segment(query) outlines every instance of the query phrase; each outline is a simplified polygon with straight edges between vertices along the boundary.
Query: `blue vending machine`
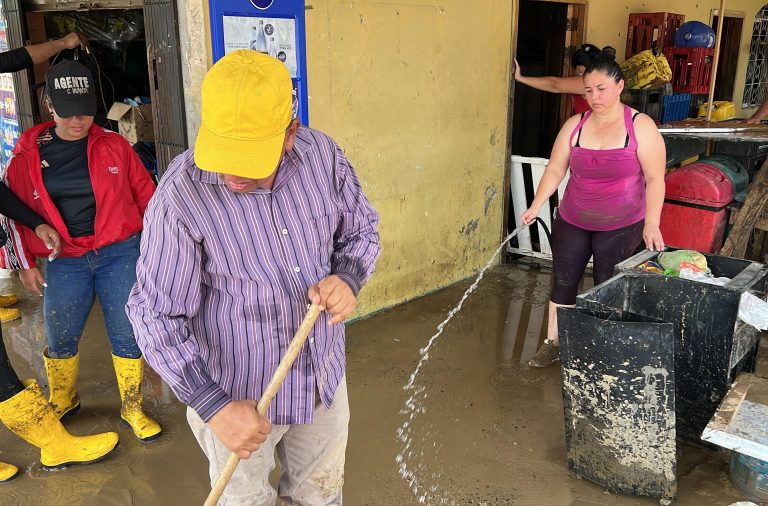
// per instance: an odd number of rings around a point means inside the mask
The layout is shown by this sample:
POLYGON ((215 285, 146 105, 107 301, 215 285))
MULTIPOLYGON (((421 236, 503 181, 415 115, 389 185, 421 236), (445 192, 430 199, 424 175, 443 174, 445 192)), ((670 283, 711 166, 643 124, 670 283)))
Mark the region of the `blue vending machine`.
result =
POLYGON ((294 107, 298 107, 298 115, 303 125, 308 125, 308 104, 306 60, 305 11, 305 0, 210 0, 210 11, 213 58, 214 62, 230 52, 240 49, 253 49, 283 60, 291 75, 295 96, 294 107))

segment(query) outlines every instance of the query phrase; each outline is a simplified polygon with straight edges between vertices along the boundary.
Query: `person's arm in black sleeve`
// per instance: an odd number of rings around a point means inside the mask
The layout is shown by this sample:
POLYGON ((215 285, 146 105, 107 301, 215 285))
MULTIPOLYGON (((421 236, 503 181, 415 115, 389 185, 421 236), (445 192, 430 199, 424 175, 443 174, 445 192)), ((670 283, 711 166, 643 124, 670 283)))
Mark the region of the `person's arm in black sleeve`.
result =
MULTIPOLYGON (((39 215, 32 210, 25 204, 4 184, 0 183, 0 214, 31 229, 46 245, 51 251, 48 259, 53 261, 59 254, 62 247, 62 243, 60 234, 43 220, 39 215)), ((6 233, 0 229, 0 246, 5 245, 7 240, 6 233)), ((7 220, 3 220, 6 227, 8 225, 7 220)))
POLYGON ((33 66, 33 61, 29 53, 25 47, 21 47, 7 52, 0 53, 0 72, 13 72, 29 68, 33 66))
POLYGON ((6 216, 11 219, 26 226, 34 231, 40 225, 47 224, 44 220, 21 201, 9 188, 0 183, 0 214, 6 216))
POLYGON ((0 73, 13 72, 29 68, 50 58, 59 52, 66 49, 72 49, 79 46, 84 46, 83 40, 79 34, 71 33, 68 35, 59 39, 39 44, 24 47, 1 53, 0 54, 0 73))

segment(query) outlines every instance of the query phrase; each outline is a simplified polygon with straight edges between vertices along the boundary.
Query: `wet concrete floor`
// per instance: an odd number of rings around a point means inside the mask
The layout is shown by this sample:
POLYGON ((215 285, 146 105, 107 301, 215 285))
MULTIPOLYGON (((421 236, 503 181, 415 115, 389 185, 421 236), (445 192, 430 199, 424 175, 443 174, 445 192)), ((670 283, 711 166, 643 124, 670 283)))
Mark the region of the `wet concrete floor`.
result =
MULTIPOLYGON (((586 480, 574 479, 566 468, 560 372, 557 366, 542 370, 531 369, 524 365, 544 339, 550 273, 538 269, 514 264, 495 267, 443 332, 418 380, 428 393, 421 415, 412 429, 414 455, 408 463, 419 470, 420 484, 432 491, 430 503, 494 505, 657 505, 659 500, 615 495, 586 480)), ((100 464, 74 467, 53 473, 40 470, 37 451, 0 427, 0 459, 25 469, 24 475, 0 487, 0 505, 201 505, 209 489, 206 460, 187 427, 183 408, 155 374, 149 373, 145 383, 145 408, 164 426, 163 438, 144 445, 119 423, 119 399, 100 312, 97 308, 91 316, 81 344, 81 371, 78 383, 83 409, 64 423, 76 435, 116 429, 122 437, 119 449, 100 464)), ((419 360, 419 351, 473 280, 467 281, 348 326, 348 381, 352 416, 347 457, 344 502, 348 505, 401 505, 418 504, 407 483, 400 477, 395 457, 402 449, 395 432, 405 420, 400 412, 408 395, 403 388, 419 360)), ((678 474, 678 497, 674 505, 727 505, 743 499, 728 479, 727 455, 712 450, 679 445, 678 474)), ((2 325, 6 344, 19 375, 46 380, 40 354, 44 344, 39 300, 9 281, 0 280, 0 293, 12 291, 20 295, 23 320, 2 325)), ((768 348, 763 347, 759 371, 768 371, 768 348)))

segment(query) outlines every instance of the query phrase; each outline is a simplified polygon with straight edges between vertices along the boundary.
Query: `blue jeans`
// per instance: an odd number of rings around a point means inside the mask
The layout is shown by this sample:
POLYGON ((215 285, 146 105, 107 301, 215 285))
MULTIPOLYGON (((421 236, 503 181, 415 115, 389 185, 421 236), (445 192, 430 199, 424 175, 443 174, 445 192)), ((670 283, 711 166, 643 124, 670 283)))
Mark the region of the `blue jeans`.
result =
POLYGON ((138 358, 142 355, 136 343, 132 327, 126 313, 125 308, 129 294, 136 280, 136 265, 139 255, 140 234, 136 234, 121 242, 112 244, 78 257, 58 258, 53 261, 46 261, 45 275, 47 286, 44 292, 44 307, 45 325, 48 342, 48 356, 52 358, 69 358, 77 354, 79 341, 97 294, 101 305, 108 337, 111 343, 113 355, 125 358, 138 358))

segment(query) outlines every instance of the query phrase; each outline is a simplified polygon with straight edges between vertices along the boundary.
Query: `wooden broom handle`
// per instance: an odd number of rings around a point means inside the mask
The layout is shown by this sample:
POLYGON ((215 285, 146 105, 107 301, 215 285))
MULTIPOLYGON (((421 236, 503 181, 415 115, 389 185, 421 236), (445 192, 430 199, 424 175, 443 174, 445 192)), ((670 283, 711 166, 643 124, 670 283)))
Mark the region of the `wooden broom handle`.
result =
POLYGON ((709 86, 708 101, 706 121, 710 122, 712 117, 714 96, 720 52, 722 31, 725 20, 725 6, 726 0, 720 0, 720 3, 718 15, 718 22, 712 67, 709 86))
MULTIPOLYGON (((267 413, 273 399, 303 346, 320 313, 319 307, 312 304, 292 340, 257 405, 257 412, 263 416, 267 413)), ((229 458, 203 506, 215 506, 218 502, 241 459, 233 453, 229 458)))

